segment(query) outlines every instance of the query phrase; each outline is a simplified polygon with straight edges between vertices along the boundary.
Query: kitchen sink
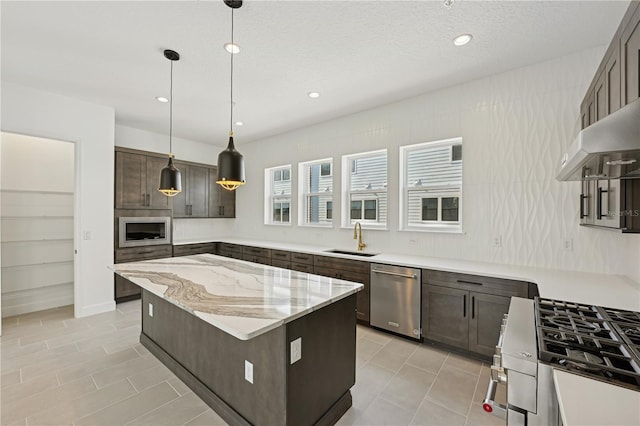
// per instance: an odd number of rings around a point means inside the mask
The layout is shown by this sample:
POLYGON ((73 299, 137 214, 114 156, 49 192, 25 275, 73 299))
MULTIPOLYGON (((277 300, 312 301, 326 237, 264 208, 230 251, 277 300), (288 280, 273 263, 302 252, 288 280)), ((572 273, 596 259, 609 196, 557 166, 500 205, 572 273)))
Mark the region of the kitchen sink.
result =
POLYGON ((325 250, 325 252, 339 254, 350 255, 364 257, 370 257, 375 256, 378 254, 376 253, 367 253, 355 251, 351 251, 335 249, 331 249, 329 250, 325 250))

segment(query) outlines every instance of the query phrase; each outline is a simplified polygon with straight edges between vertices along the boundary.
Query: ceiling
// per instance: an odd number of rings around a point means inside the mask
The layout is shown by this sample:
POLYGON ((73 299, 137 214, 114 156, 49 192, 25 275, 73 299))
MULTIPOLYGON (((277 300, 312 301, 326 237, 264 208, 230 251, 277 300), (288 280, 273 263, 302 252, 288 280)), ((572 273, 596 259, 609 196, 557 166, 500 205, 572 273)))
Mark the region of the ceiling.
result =
MULTIPOLYGON (((242 51, 235 56, 234 89, 234 119, 244 121, 244 126, 234 128, 238 145, 408 97, 597 46, 608 45, 628 5, 629 1, 481 1, 457 0, 449 10, 439 1, 264 1, 254 0, 235 11, 235 39, 242 51), (453 45, 452 38, 462 33, 473 33, 473 42, 460 48, 453 45), (306 94, 311 91, 321 92, 319 99, 310 99, 306 94)), ((170 65, 161 52, 168 47, 179 52, 183 58, 174 65, 174 136, 224 146, 229 128, 229 55, 222 46, 230 40, 230 9, 221 1, 121 1, 40 1, 1 1, 1 79, 114 107, 117 124, 168 134, 169 106, 156 101, 155 96, 169 96, 170 65)))

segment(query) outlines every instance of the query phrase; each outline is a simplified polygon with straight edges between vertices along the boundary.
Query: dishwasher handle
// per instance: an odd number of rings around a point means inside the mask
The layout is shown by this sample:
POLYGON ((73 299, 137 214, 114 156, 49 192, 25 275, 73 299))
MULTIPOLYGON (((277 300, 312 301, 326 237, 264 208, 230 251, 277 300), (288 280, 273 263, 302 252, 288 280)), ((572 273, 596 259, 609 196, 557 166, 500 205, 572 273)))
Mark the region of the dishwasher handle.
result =
POLYGON ((406 274, 389 271, 384 270, 372 269, 372 272, 382 274, 394 276, 411 279, 417 279, 417 274, 406 274))

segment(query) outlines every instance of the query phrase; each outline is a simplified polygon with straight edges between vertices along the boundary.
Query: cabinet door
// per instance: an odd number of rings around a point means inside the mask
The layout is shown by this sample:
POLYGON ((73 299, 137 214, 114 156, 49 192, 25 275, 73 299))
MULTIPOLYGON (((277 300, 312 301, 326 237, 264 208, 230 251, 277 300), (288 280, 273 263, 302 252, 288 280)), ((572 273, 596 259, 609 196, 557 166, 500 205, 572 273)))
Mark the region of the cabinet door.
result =
POLYGON ((171 203, 170 198, 161 193, 158 189, 160 182, 160 178, 161 170, 168 164, 168 158, 147 157, 146 162, 146 183, 147 203, 147 207, 161 209, 171 209, 171 203))
POLYGON ((585 129, 589 124, 589 113, 588 108, 589 106, 587 98, 582 103, 580 107, 580 111, 581 129, 585 129))
POLYGON ((189 180, 190 168, 185 164, 174 161, 174 165, 181 171, 182 187, 182 191, 173 197, 172 198, 173 218, 184 218, 189 217, 189 212, 188 208, 189 200, 188 196, 189 186, 189 180))
POLYGON ((221 217, 230 218, 235 218, 236 192, 226 190, 220 187, 219 196, 219 206, 221 210, 221 217))
POLYGON ((422 320, 423 336, 428 339, 466 350, 468 346, 469 323, 468 322, 468 291, 445 287, 431 285, 427 284, 422 286, 422 320))
POLYGON ((620 53, 619 46, 618 44, 608 59, 605 68, 606 104, 606 113, 611 114, 621 108, 621 82, 620 59, 620 53))
POLYGON ((469 292, 471 312, 469 320, 469 351, 489 356, 492 356, 495 352, 495 347, 498 341, 503 315, 508 312, 510 301, 510 297, 499 296, 482 293, 469 292))
POLYGON ((594 109, 595 115, 594 122, 603 119, 607 114, 607 104, 605 84, 605 72, 603 71, 598 75, 594 89, 594 109))
POLYGON ((216 218, 222 217, 229 218, 235 218, 235 201, 236 195, 235 191, 229 191, 224 189, 219 185, 215 183, 217 178, 217 168, 209 168, 210 179, 209 177, 209 217, 216 218))
POLYGON ((640 60, 640 8, 638 8, 631 19, 627 28, 623 31, 620 44, 620 51, 622 70, 622 92, 624 96, 623 102, 625 106, 638 98, 640 94, 639 74, 640 60))
POLYGON ((595 90, 591 90, 589 94, 587 100, 588 120, 588 124, 590 125, 596 122, 595 105, 595 90))
POLYGON ((207 167, 189 166, 188 191, 189 217, 207 217, 209 196, 209 171, 207 167))
POLYGON ((115 208, 132 209, 142 208, 146 206, 146 156, 122 152, 116 152, 116 164, 115 168, 116 172, 115 181, 115 208))

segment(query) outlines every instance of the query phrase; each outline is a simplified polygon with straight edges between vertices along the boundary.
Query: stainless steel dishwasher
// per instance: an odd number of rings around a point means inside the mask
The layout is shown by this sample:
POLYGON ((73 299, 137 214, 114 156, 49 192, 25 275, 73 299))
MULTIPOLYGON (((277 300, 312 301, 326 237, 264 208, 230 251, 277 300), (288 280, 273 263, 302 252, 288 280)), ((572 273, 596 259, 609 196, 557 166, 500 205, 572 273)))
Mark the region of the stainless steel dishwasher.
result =
POLYGON ((384 329, 416 339, 420 339, 420 314, 421 292, 421 270, 412 268, 377 264, 371 264, 370 299, 370 325, 384 329))

